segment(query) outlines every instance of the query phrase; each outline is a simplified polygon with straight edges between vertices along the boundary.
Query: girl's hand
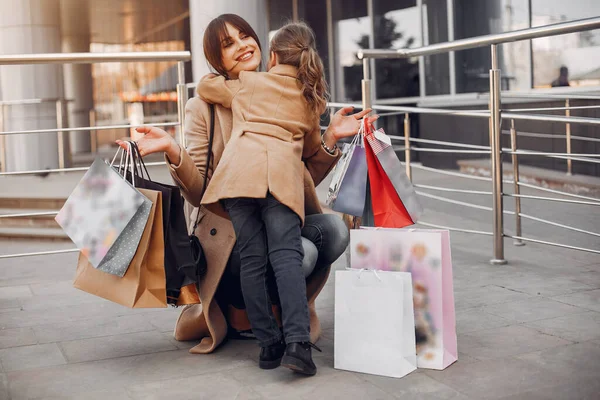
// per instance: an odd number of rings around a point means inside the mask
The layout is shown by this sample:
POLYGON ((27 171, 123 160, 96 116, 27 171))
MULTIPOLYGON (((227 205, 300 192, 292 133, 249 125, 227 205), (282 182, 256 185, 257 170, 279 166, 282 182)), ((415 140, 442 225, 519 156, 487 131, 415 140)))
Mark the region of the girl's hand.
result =
MULTIPOLYGON (((136 140, 141 157, 158 152, 165 152, 170 160, 174 164, 179 164, 180 154, 180 148, 176 141, 172 138, 170 134, 160 128, 148 126, 143 126, 135 129, 138 132, 145 135, 137 141, 136 140)), ((127 151, 127 143, 118 139, 116 143, 127 151)))
MULTIPOLYGON (((351 115, 347 115, 355 109, 351 107, 345 107, 336 112, 332 118, 329 126, 324 134, 323 139, 328 147, 333 147, 337 141, 343 138, 353 136, 357 134, 363 117, 364 117, 372 111, 370 108, 351 115)), ((371 123, 375 122, 380 116, 375 115, 368 117, 368 122, 371 123)))

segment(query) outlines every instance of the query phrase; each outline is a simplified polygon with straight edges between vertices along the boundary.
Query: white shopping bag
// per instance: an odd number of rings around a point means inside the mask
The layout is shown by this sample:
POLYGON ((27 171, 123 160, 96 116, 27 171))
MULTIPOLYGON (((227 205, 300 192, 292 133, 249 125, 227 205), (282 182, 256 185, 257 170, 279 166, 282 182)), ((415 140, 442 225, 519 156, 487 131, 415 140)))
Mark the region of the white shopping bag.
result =
POLYGON ((410 273, 361 270, 344 270, 335 272, 335 324, 334 367, 343 370, 400 378, 417 369, 413 305, 412 282, 410 273))

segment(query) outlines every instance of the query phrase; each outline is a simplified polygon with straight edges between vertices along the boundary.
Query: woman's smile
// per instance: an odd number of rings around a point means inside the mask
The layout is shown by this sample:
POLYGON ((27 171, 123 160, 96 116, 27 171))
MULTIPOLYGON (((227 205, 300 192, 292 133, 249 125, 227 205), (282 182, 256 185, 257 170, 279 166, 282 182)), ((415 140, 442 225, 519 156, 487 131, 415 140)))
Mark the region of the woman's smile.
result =
POLYGON ((250 59, 253 57, 254 51, 248 51, 246 52, 245 52, 237 58, 235 59, 240 62, 251 60, 250 59))

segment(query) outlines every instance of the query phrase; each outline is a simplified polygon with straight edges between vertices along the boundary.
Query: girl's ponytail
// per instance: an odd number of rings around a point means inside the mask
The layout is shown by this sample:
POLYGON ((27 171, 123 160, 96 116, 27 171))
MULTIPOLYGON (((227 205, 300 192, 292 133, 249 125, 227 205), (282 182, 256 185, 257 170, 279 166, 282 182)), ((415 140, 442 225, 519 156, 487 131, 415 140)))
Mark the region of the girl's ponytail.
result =
POLYGON ((303 49, 300 58, 298 69, 298 78, 303 86, 303 93, 310 107, 319 115, 325 111, 327 100, 327 84, 324 77, 324 69, 322 61, 316 49, 312 46, 308 46, 307 48, 303 49))
POLYGON ((304 23, 290 23, 281 28, 272 39, 271 44, 271 51, 276 53, 281 64, 285 64, 292 65, 298 68, 298 73, 297 77, 303 87, 303 93, 311 109, 318 115, 322 114, 325 110, 328 96, 327 85, 324 75, 324 67, 321 59, 317 51, 316 46, 314 33, 310 27, 304 23))

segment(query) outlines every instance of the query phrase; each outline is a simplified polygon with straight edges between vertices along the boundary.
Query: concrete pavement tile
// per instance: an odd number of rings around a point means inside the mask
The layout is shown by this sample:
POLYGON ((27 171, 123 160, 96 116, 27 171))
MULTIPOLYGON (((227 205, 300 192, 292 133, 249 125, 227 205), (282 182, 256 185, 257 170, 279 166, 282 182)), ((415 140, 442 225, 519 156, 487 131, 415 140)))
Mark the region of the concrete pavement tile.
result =
POLYGON ((143 314, 144 318, 158 330, 161 332, 173 332, 176 322, 181 312, 182 311, 174 308, 170 308, 164 310, 146 313, 143 314))
POLYGON ((73 287, 73 279, 67 280, 59 280, 52 282, 37 283, 29 285, 33 294, 36 296, 67 295, 74 293, 81 293, 81 291, 73 287))
POLYGON ((553 300, 591 310, 598 312, 600 312, 600 289, 595 289, 597 290, 584 291, 577 293, 566 295, 553 297, 553 300))
POLYGON ((566 276, 559 276, 554 278, 550 278, 547 276, 540 276, 533 279, 525 280, 514 280, 503 285, 507 288, 534 295, 540 295, 545 297, 549 297, 578 292, 586 290, 591 290, 595 287, 570 279, 566 276))
POLYGON ((192 355, 186 350, 172 351, 73 364, 24 371, 10 372, 8 376, 12 400, 57 396, 71 396, 85 399, 85 394, 96 391, 112 390, 125 392, 125 387, 140 383, 171 379, 175 379, 207 373, 213 373, 251 366, 255 363, 245 358, 237 358, 226 354, 219 357, 214 354, 204 355, 192 355))
POLYGON ((558 376, 524 361, 511 358, 505 358, 466 364, 455 364, 442 371, 425 370, 425 374, 442 383, 474 399, 498 399, 503 397, 520 393, 526 390, 536 390, 557 384, 558 376))
POLYGON ((533 329, 517 325, 507 327, 497 328, 465 334, 459 336, 459 347, 463 353, 480 360, 495 358, 499 358, 522 354, 544 349, 553 348, 566 345, 572 343, 566 340, 540 333, 533 329))
POLYGON ((61 309, 65 309, 74 306, 80 306, 88 304, 93 308, 93 305, 108 302, 106 300, 93 296, 81 291, 73 289, 72 294, 40 295, 41 296, 36 295, 26 299, 20 299, 22 310, 29 311, 61 309))
POLYGON ((60 343, 66 357, 70 363, 107 359, 128 356, 166 351, 178 349, 171 342, 160 333, 155 331, 119 334, 109 336, 77 340, 60 343))
POLYGON ((5 310, 10 311, 11 309, 13 310, 20 309, 21 305, 21 304, 18 298, 9 298, 7 299, 0 299, 0 310, 5 310))
POLYGON ((531 296, 527 294, 507 289, 494 285, 486 285, 479 287, 472 287, 465 290, 455 291, 455 304, 456 310, 460 310, 470 308, 480 307, 488 305, 499 304, 527 300, 531 298, 531 296))
POLYGON ((216 373, 212 374, 197 375, 178 379, 163 380, 132 385, 127 387, 127 392, 132 399, 141 399, 146 400, 171 398, 180 400, 213 399, 235 399, 246 390, 239 382, 234 379, 227 373, 216 373))
POLYGON ((186 349, 184 350, 188 350, 194 347, 198 344, 199 344, 199 341, 178 341, 174 339, 172 332, 162 332, 161 334, 171 343, 176 347, 181 350, 186 349))
POLYGON ((8 386, 8 382, 6 374, 2 373, 0 373, 0 400, 10 400, 8 386))
POLYGON ((524 325, 532 328, 547 334, 575 342, 581 342, 590 340, 600 338, 600 313, 591 311, 578 314, 568 315, 560 317, 543 320, 527 323, 524 325))
POLYGON ((483 311, 495 315, 517 322, 528 322, 556 317, 577 313, 585 312, 586 310, 553 300, 544 298, 532 298, 528 300, 487 306, 483 308, 483 311))
POLYGON ((26 285, 19 285, 17 286, 8 286, 0 287, 0 299, 7 300, 5 299, 28 298, 33 296, 30 287, 26 285))
POLYGON ((66 364, 65 358, 56 344, 45 344, 41 345, 36 345, 17 347, 0 350, 0 361, 5 372, 17 371, 22 370, 31 369, 49 366, 53 366, 66 364))
MULTIPOLYGON (((283 397, 291 399, 345 399, 393 399, 394 397, 376 386, 363 380, 359 375, 343 371, 334 370, 324 375, 320 369, 315 377, 304 377, 289 371, 285 374, 271 374, 271 379, 262 379, 251 386, 253 390, 265 399, 279 399, 283 397)), ((281 368, 273 371, 280 372, 281 368)))
POLYGON ((31 328, 17 328, 13 329, 0 329, 0 349, 22 346, 32 345, 38 343, 36 336, 31 328))
POLYGON ((79 400, 83 398, 86 400, 104 400, 108 399, 113 400, 133 400, 126 392, 126 388, 121 388, 116 390, 104 390, 88 392, 73 395, 67 394, 49 397, 47 396, 38 397, 31 399, 34 400, 79 400))
POLYGON ((514 323, 501 317, 484 312, 481 308, 473 308, 471 309, 464 309, 456 311, 456 328, 458 334, 507 326, 514 323))
POLYGON ((397 398, 401 398, 415 400, 466 400, 468 397, 422 373, 412 373, 400 379, 371 375, 364 375, 363 379, 382 389, 397 398))
POLYGON ((597 266, 597 270, 593 270, 577 272, 571 275, 572 279, 576 281, 581 282, 585 284, 593 287, 597 289, 600 288, 600 266, 597 266))
POLYGON ((600 379, 600 344, 593 342, 584 342, 561 347, 534 352, 518 356, 517 358, 537 367, 558 375, 569 380, 580 378, 593 378, 600 379))
POLYGON ((39 343, 44 343, 61 342, 99 337, 156 330, 142 315, 129 315, 123 316, 100 318, 96 318, 42 325, 33 327, 34 331, 39 343))
POLYGON ((563 384, 546 388, 539 389, 534 391, 527 391, 516 395, 503 398, 500 400, 554 400, 558 399, 581 400, 597 400, 600 392, 600 379, 596 378, 585 378, 583 379, 575 379, 563 384))
POLYGON ((9 388, 12 400, 19 400, 58 397, 69 397, 83 399, 90 392, 112 390, 126 392, 123 386, 126 382, 126 376, 120 375, 101 363, 92 363, 70 364, 32 370, 12 372, 8 374, 9 388))

